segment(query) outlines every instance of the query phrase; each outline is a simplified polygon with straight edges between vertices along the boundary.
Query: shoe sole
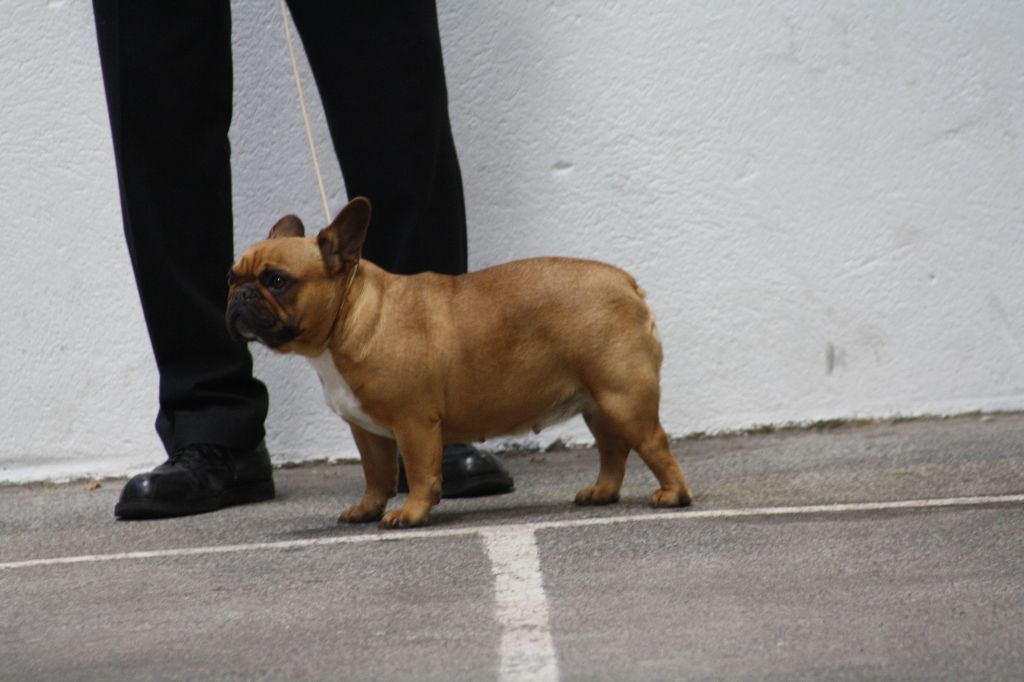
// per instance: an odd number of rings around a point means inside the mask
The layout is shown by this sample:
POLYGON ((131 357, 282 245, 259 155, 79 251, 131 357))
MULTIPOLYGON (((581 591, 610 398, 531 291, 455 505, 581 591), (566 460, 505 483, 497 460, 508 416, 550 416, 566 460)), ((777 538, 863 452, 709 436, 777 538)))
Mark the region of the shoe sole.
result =
POLYGON ((502 494, 514 491, 514 484, 511 478, 499 475, 494 475, 464 480, 449 486, 442 485, 442 498, 449 498, 474 497, 502 494))
POLYGON ((141 499, 136 499, 118 502, 114 511, 116 517, 126 520, 159 519, 192 515, 211 512, 227 507, 266 501, 275 498, 274 482, 270 480, 227 489, 217 496, 200 500, 194 500, 186 503, 141 499))
MULTIPOLYGON (((499 474, 494 474, 464 479, 451 483, 444 481, 442 485, 442 499, 485 496, 509 493, 514 491, 514 482, 511 477, 499 474)), ((398 485, 397 492, 404 494, 409 492, 407 483, 403 476, 398 485)))

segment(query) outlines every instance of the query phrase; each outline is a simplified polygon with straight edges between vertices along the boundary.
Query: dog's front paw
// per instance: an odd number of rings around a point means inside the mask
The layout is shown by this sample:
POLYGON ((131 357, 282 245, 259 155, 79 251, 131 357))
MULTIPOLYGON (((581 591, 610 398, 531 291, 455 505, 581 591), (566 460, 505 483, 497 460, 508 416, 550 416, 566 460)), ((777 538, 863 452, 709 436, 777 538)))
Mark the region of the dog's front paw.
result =
POLYGON ((582 506, 611 504, 619 501, 619 493, 602 487, 598 485, 594 485, 586 488, 582 489, 577 493, 574 501, 576 505, 582 506))
POLYGON ((383 516, 385 505, 381 504, 368 504, 361 502, 360 503, 349 507, 342 511, 337 520, 338 523, 364 523, 380 520, 383 516))
POLYGON ((401 509, 390 512, 384 515, 379 524, 380 528, 406 528, 426 525, 428 521, 428 512, 417 513, 404 507, 401 509))
POLYGON ((649 502, 652 507, 687 507, 691 505, 692 501, 692 497, 688 489, 684 488, 675 490, 662 488, 655 491, 650 497, 649 502))

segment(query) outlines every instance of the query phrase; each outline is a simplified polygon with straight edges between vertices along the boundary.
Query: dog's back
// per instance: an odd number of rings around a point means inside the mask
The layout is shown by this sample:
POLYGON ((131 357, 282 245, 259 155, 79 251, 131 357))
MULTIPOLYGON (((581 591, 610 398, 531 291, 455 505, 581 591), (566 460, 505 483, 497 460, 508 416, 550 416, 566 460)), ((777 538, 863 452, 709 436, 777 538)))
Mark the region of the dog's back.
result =
POLYGON ((465 297, 475 311, 480 309, 480 299, 486 299, 493 319, 492 331, 501 334, 502 339, 491 339, 504 344, 519 344, 526 348, 542 343, 559 348, 564 361, 576 366, 583 355, 592 360, 599 358, 631 357, 634 365, 642 359, 647 360, 645 371, 653 372, 655 382, 662 362, 662 349, 653 313, 645 300, 645 294, 631 275, 618 267, 597 261, 566 258, 534 258, 500 265, 456 278, 455 298, 457 311, 460 297, 465 297))
POLYGON ((444 379, 451 400, 448 427, 457 430, 460 412, 489 413, 482 421, 495 424, 492 432, 464 435, 476 438, 540 428, 593 408, 593 395, 627 383, 640 390, 656 414, 659 398, 658 377, 662 359, 662 349, 651 310, 634 278, 617 267, 594 261, 564 258, 540 258, 516 261, 452 278, 432 274, 404 279, 406 286, 419 286, 422 295, 444 297, 448 302, 446 315, 422 321, 432 329, 429 345, 436 354, 450 354, 444 379), (471 400, 479 383, 486 381, 496 395, 508 397, 485 405, 462 405, 461 395, 471 400), (548 405, 541 415, 535 414, 537 402, 548 405), (487 350, 496 348, 507 349, 498 355, 487 350))

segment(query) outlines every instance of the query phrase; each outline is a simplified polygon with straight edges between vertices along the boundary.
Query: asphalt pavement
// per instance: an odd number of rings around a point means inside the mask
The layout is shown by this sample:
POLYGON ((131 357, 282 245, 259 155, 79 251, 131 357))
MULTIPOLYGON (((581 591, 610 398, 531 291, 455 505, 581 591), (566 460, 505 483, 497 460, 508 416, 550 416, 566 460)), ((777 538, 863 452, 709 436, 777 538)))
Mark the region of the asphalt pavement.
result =
POLYGON ((276 471, 277 500, 194 517, 144 522, 116 522, 111 514, 122 481, 0 487, 0 680, 316 679, 345 680, 858 680, 863 679, 988 680, 1024 678, 1024 415, 993 415, 679 441, 672 447, 697 495, 690 510, 650 510, 645 501, 655 482, 636 456, 631 457, 621 504, 579 509, 570 501, 597 474, 597 455, 589 450, 512 454, 505 457, 518 488, 507 496, 441 501, 426 529, 382 531, 373 526, 337 526, 337 513, 360 496, 363 478, 358 464, 310 465, 276 471))

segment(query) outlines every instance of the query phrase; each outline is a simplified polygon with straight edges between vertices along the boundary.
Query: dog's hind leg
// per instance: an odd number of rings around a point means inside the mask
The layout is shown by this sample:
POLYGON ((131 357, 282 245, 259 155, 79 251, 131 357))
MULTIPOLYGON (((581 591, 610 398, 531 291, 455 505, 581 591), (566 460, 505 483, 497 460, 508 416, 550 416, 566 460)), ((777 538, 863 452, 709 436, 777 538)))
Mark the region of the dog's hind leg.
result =
POLYGON ((684 507, 692 504, 692 496, 681 468, 669 449, 667 436, 660 424, 656 422, 655 427, 636 449, 658 480, 660 488, 652 493, 649 500, 652 507, 684 507))
POLYGON ((584 419, 595 439, 600 455, 600 470, 596 483, 580 490, 575 496, 575 505, 602 505, 617 502, 625 471, 626 462, 631 446, 617 434, 600 410, 595 409, 588 413, 584 413, 584 419))
POLYGON ((652 493, 649 499, 651 505, 657 507, 689 506, 693 498, 681 468, 669 449, 667 437, 657 416, 658 396, 658 387, 644 389, 635 385, 627 392, 607 392, 594 396, 598 405, 611 429, 632 448, 636 450, 658 480, 660 488, 652 493))

